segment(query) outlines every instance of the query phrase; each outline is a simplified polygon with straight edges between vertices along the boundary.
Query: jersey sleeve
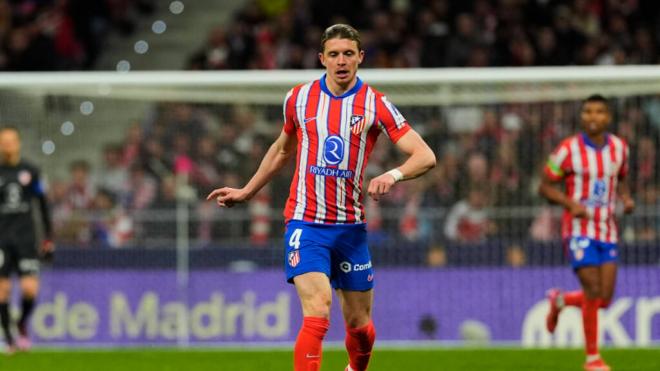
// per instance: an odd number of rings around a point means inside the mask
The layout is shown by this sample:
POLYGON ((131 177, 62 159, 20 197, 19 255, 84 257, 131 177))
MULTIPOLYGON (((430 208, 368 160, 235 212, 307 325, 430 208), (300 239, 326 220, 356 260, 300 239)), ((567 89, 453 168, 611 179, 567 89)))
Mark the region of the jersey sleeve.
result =
POLYGON ((567 143, 563 143, 555 149, 549 157, 544 168, 544 172, 548 178, 554 181, 558 181, 562 179, 572 171, 570 159, 570 148, 567 143))
POLYGON ((405 134, 411 129, 406 119, 394 105, 383 95, 378 98, 376 107, 377 113, 378 125, 382 132, 386 134, 391 141, 395 143, 405 134))
POLYGON ((291 135, 295 133, 296 129, 295 109, 295 105, 296 97, 295 99, 294 89, 291 89, 287 94, 284 101, 283 106, 283 110, 284 122, 283 131, 291 135))

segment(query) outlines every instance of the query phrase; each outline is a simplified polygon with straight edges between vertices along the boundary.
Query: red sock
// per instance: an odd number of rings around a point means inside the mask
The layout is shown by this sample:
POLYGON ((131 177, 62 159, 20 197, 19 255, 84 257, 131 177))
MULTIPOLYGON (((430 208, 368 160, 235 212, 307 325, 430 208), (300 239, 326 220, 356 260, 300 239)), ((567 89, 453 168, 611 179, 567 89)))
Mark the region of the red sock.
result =
POLYGON ((303 318, 303 324, 298 334, 294 350, 294 371, 316 371, 320 370, 322 355, 322 342, 329 327, 329 320, 321 317, 311 317, 307 316, 303 318))
POLYGON ((583 324, 585 339, 586 350, 587 356, 598 354, 598 310, 600 306, 600 298, 592 299, 586 298, 583 302, 582 309, 583 324))
POLYGON ((362 371, 366 370, 370 359, 371 353, 375 339, 375 328, 371 320, 367 325, 359 328, 346 328, 346 334, 345 343, 349 356, 351 368, 355 371, 362 371))
POLYGON ((571 306, 582 307, 583 302, 584 298, 583 291, 573 291, 571 292, 567 292, 563 294, 563 296, 564 302, 566 306, 571 306))

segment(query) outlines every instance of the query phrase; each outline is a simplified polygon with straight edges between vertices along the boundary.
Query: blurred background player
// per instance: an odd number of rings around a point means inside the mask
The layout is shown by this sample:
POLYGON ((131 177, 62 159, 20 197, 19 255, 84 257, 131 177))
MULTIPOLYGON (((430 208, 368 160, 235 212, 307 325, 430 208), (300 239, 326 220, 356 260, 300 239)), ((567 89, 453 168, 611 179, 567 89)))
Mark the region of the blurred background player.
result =
POLYGON ((367 244, 367 235, 362 198, 362 181, 368 158, 378 136, 382 131, 408 158, 404 164, 372 179, 367 192, 375 200, 388 193, 396 182, 421 176, 435 165, 435 155, 424 141, 408 124, 404 117, 382 94, 361 81, 355 74, 364 56, 358 32, 349 25, 337 24, 326 29, 322 37, 319 58, 327 72, 321 79, 294 87, 286 96, 284 104, 284 129, 266 154, 258 170, 246 186, 240 189, 219 188, 209 194, 208 199, 216 199, 220 207, 229 207, 252 198, 284 166, 297 150, 296 169, 285 210, 286 273, 288 282, 294 283, 301 302, 304 317, 294 350, 294 370, 299 371, 318 371, 321 365, 322 342, 328 330, 333 286, 338 294, 346 326, 345 344, 349 354, 349 364, 345 370, 366 371, 375 338, 375 331, 371 316, 374 278, 371 259, 367 244))
POLYGON ((617 191, 623 202, 625 214, 632 212, 635 205, 625 180, 628 170, 629 149, 626 141, 606 131, 611 120, 607 99, 599 95, 592 95, 583 102, 580 117, 582 132, 566 139, 554 150, 545 167, 539 193, 550 201, 565 206, 562 227, 562 235, 567 247, 572 266, 583 290, 563 293, 558 289, 551 289, 548 294, 550 309, 547 319, 547 330, 554 333, 560 312, 564 306, 575 306, 581 308, 582 312, 587 359, 584 368, 590 371, 604 371, 610 369, 600 357, 598 347, 598 309, 608 307, 612 299, 616 278, 618 253, 617 249, 618 231, 614 216, 617 191), (555 187, 558 182, 566 182, 566 193, 555 187))
POLYGON ((11 127, 2 127, 0 131, 0 318, 3 332, 7 346, 6 351, 11 355, 16 349, 27 350, 31 345, 28 335, 28 319, 34 307, 39 288, 39 252, 37 248, 37 227, 34 222, 33 214, 35 210, 34 201, 38 202, 45 235, 40 252, 45 258, 51 256, 54 246, 51 241, 52 233, 51 221, 44 191, 37 168, 21 159, 21 143, 18 129, 11 127), (11 290, 10 275, 15 272, 20 276, 21 300, 21 314, 17 324, 18 336, 16 342, 12 333, 9 305, 11 290))

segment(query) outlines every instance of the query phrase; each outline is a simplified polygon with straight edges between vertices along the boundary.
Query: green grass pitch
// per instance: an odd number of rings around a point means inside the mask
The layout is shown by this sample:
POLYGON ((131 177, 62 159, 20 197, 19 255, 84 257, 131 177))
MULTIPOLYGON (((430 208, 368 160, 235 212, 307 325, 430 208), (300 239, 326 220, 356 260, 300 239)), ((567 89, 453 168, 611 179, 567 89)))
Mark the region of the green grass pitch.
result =
MULTIPOLYGON (((0 370, 7 371, 135 371, 179 371, 186 370, 203 371, 207 370, 222 371, 283 371, 292 370, 290 350, 248 350, 244 351, 215 349, 191 350, 161 349, 140 349, 119 350, 36 350, 30 353, 21 353, 10 356, 0 355, 0 370)), ((477 370, 550 370, 554 371, 582 369, 583 356, 581 350, 491 349, 481 349, 441 348, 425 350, 406 349, 402 350, 376 349, 369 369, 375 371, 390 371, 477 370)), ((602 353, 614 371, 660 370, 660 348, 654 349, 605 349, 602 353)), ((322 371, 342 371, 347 363, 345 352, 333 349, 324 352, 322 371)))

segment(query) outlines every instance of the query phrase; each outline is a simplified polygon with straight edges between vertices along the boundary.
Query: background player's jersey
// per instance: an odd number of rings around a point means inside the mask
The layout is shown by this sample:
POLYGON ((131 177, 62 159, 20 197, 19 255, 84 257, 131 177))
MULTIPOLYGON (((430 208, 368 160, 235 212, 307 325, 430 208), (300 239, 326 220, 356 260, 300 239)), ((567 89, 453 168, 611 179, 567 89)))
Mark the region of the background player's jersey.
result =
POLYGON ((611 134, 606 134, 605 145, 599 148, 594 144, 582 133, 565 139, 551 155, 544 169, 547 176, 556 181, 565 179, 567 196, 585 206, 588 214, 587 218, 573 218, 568 210, 564 211, 562 223, 562 234, 564 238, 579 236, 610 243, 617 243, 618 235, 617 227, 614 217, 614 213, 616 201, 616 191, 618 180, 626 176, 628 169, 629 148, 623 139, 611 134))
POLYGON ((300 220, 309 222, 337 224, 366 222, 361 198, 363 177, 368 158, 381 131, 395 144, 410 128, 404 117, 382 94, 358 79, 356 85, 342 96, 336 97, 325 87, 325 75, 320 79, 294 88, 287 94, 284 104, 284 131, 289 134, 296 134, 298 141, 296 171, 293 178, 284 214, 286 220, 300 220))
POLYGON ((36 168, 21 160, 16 166, 0 165, 0 239, 17 243, 23 241, 34 241, 36 232, 33 215, 35 200, 40 204, 46 234, 50 236, 51 230, 50 219, 47 211, 44 190, 36 168))

